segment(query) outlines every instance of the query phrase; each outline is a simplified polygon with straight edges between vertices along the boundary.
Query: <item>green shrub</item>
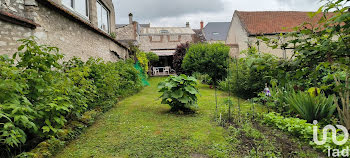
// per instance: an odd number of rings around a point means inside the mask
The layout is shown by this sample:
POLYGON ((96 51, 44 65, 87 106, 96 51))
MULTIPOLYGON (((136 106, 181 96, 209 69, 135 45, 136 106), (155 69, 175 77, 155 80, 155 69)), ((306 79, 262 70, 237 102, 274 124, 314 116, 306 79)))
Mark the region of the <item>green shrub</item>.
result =
POLYGON ((167 104, 171 106, 171 111, 175 111, 173 112, 179 111, 188 112, 192 111, 192 108, 196 108, 198 106, 197 103, 197 94, 199 94, 198 89, 195 87, 197 83, 196 79, 192 77, 188 77, 184 75, 179 75, 181 76, 171 76, 167 78, 164 82, 159 83, 158 87, 159 91, 163 93, 161 97, 159 98, 162 98, 162 104, 167 104))
POLYGON ((311 122, 315 120, 319 120, 323 119, 328 118, 333 114, 336 108, 336 106, 334 103, 334 96, 331 96, 327 98, 324 94, 320 94, 317 96, 312 96, 307 92, 295 92, 297 93, 292 93, 287 96, 286 97, 286 101, 290 106, 292 110, 301 116, 301 117, 309 122, 311 122))
POLYGON ((148 60, 151 64, 159 61, 159 56, 156 54, 152 52, 150 52, 146 53, 146 55, 148 60))
POLYGON ((238 96, 246 99, 255 97, 265 88, 265 84, 268 83, 278 75, 277 67, 279 62, 276 56, 269 54, 262 53, 258 53, 255 48, 252 48, 242 52, 246 57, 238 59, 233 60, 230 64, 229 74, 225 80, 219 83, 219 88, 226 91, 229 91, 229 87, 232 93, 238 96), (230 87, 227 86, 230 85, 230 87))
POLYGON ((0 148, 5 150, 0 150, 0 157, 3 155, 11 155, 11 151, 19 149, 26 143, 32 143, 32 140, 56 137, 63 132, 62 129, 69 120, 78 120, 84 118, 84 112, 91 109, 102 109, 106 110, 117 102, 120 98, 131 94, 137 91, 141 88, 141 82, 133 65, 132 61, 123 61, 114 63, 110 62, 106 63, 98 59, 91 59, 86 63, 77 58, 74 58, 66 62, 62 62, 63 56, 56 47, 51 47, 38 44, 33 37, 30 39, 19 40, 24 44, 18 48, 18 52, 11 58, 4 56, 0 56, 0 98, 0 148))
POLYGON ((208 85, 213 84, 212 80, 210 76, 206 74, 202 74, 198 72, 196 72, 191 75, 194 77, 202 83, 205 84, 210 84, 208 85))
POLYGON ((229 54, 230 48, 227 46, 223 44, 219 43, 210 44, 198 43, 200 44, 195 44, 191 45, 187 52, 185 56, 182 64, 182 68, 187 72, 193 74, 191 73, 198 72, 204 74, 208 74, 211 78, 212 80, 215 84, 220 80, 224 79, 226 77, 227 73, 229 54))
POLYGON ((148 66, 149 62, 148 57, 147 58, 147 53, 140 51, 139 50, 136 54, 137 60, 138 60, 140 64, 143 69, 143 70, 146 75, 149 69, 149 64, 148 66))

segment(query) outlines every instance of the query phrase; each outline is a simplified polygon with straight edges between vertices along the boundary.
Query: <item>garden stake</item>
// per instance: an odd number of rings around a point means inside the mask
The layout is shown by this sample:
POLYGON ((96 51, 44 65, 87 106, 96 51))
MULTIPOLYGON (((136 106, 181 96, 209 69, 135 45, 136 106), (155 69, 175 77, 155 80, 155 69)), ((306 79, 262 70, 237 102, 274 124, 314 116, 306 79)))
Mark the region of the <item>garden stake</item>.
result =
MULTIPOLYGON (((229 103, 228 107, 229 105, 228 110, 228 121, 231 122, 231 91, 230 84, 228 84, 229 98, 229 103)), ((227 71, 228 74, 226 75, 230 76, 230 57, 228 57, 228 70, 227 68, 228 72, 227 71)))
MULTIPOLYGON (((238 60, 236 56, 235 60, 236 59, 235 63, 236 61, 236 85, 238 88, 238 82, 239 76, 238 78, 239 73, 238 70, 239 72, 238 67, 238 60)), ((241 113, 240 104, 240 99, 238 96, 238 102, 237 100, 238 104, 238 108, 239 118, 239 123, 241 119, 240 120, 241 115, 240 117, 241 113)))

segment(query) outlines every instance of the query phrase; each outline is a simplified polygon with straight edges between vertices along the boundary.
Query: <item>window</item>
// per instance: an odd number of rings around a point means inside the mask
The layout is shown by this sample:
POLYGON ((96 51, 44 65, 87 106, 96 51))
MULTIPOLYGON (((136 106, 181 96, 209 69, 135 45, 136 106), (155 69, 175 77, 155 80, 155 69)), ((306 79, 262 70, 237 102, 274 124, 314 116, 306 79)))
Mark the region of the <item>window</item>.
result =
POLYGON ((89 16, 88 13, 88 5, 87 0, 62 0, 62 3, 66 6, 75 11, 81 15, 85 16, 83 17, 87 17, 89 16))
POLYGON ((167 30, 160 30, 160 33, 165 34, 169 33, 169 31, 167 30))
POLYGON ((215 32, 211 33, 214 35, 219 35, 221 33, 215 32))
POLYGON ((101 3, 98 0, 97 3, 97 12, 98 28, 100 28, 102 30, 106 32, 109 32, 110 28, 109 23, 109 12, 105 6, 101 3))

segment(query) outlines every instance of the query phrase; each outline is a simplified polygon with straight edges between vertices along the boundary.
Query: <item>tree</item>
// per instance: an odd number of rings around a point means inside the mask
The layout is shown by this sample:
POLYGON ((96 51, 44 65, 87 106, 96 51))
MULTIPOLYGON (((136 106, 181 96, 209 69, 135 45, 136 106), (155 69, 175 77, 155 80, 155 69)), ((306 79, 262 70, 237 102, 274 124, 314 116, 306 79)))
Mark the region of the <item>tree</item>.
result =
POLYGON ((150 64, 154 63, 159 61, 159 56, 156 54, 152 52, 148 52, 147 54, 146 52, 147 59, 149 60, 150 64))
POLYGON ((192 73, 197 72, 205 74, 208 74, 212 79, 215 85, 220 80, 226 77, 227 73, 228 64, 228 60, 230 48, 227 46, 221 43, 208 44, 198 43, 199 44, 195 44, 191 45, 186 54, 183 61, 182 68, 187 72, 192 73))
POLYGON ((183 61, 182 68, 186 71, 192 73, 197 72, 209 75, 211 77, 214 84, 215 92, 216 107, 216 111, 215 113, 217 114, 218 105, 217 103, 216 86, 218 81, 225 78, 227 74, 228 62, 230 47, 227 46, 221 43, 208 44, 206 43, 200 43, 192 45, 191 45, 186 54, 183 61))
POLYGON ((190 44, 188 41, 187 43, 183 43, 177 46, 175 53, 173 57, 173 68, 176 72, 178 75, 183 73, 182 65, 184 57, 185 57, 186 53, 190 46, 190 44))

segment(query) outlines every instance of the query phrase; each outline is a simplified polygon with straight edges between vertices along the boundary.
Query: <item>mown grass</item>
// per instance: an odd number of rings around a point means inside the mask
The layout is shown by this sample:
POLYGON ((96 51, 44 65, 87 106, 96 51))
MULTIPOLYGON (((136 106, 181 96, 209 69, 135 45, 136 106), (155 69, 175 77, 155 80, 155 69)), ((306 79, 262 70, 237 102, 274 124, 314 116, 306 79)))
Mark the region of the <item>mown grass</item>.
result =
MULTIPOLYGON (((199 108, 196 114, 192 115, 177 115, 169 113, 170 107, 166 105, 162 105, 158 98, 160 95, 157 91, 157 84, 165 79, 162 77, 149 79, 151 86, 144 88, 141 92, 122 101, 116 106, 99 118, 97 122, 92 126, 78 139, 70 143, 57 157, 199 157, 203 156, 216 157, 223 157, 232 156, 233 150, 227 139, 228 133, 225 129, 219 126, 214 122, 215 104, 214 90, 205 85, 199 85, 201 95, 199 98, 199 108)), ((225 93, 218 91, 219 104, 228 96, 225 93)))
MULTIPOLYGON (((296 141, 291 140, 286 136, 281 136, 274 134, 273 130, 268 127, 254 127, 249 123, 244 123, 236 124, 236 128, 231 126, 223 128, 214 121, 215 109, 215 91, 206 85, 200 84, 199 107, 195 115, 180 115, 169 113, 170 107, 167 105, 162 105, 159 99, 160 93, 158 93, 157 84, 165 79, 164 77, 150 78, 150 86, 145 88, 138 94, 131 96, 120 102, 108 112, 104 114, 76 140, 67 145, 56 157, 120 157, 193 157, 197 158, 202 157, 266 157, 279 157, 285 154, 292 155, 298 157, 317 157, 313 151, 304 151, 303 145, 296 141)), ((228 94, 218 90, 219 113, 225 110, 224 100, 228 98, 228 94)), ((248 101, 241 100, 241 113, 251 112, 252 106, 248 101)), ((259 113, 267 111, 260 105, 255 105, 255 111, 259 113)), ((234 104, 233 110, 237 112, 237 98, 232 97, 234 104)), ((238 120, 237 115, 233 114, 234 120, 238 120)))

